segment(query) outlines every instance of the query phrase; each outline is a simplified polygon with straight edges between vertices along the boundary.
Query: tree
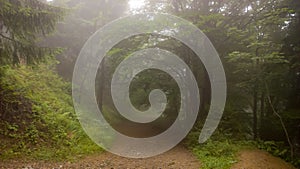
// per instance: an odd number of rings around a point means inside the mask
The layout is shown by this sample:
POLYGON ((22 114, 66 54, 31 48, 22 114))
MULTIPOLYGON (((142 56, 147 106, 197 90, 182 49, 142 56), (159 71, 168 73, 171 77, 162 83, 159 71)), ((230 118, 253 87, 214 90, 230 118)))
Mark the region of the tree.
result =
POLYGON ((119 0, 109 0, 111 1, 103 0, 55 0, 51 1, 52 5, 66 8, 68 12, 63 22, 61 22, 57 25, 57 29, 56 33, 46 39, 43 43, 48 46, 53 47, 60 47, 64 49, 64 50, 60 55, 56 56, 60 63, 57 67, 58 73, 66 79, 69 80, 72 78, 73 68, 77 57, 80 51, 84 44, 91 35, 100 28, 111 21, 120 17, 124 14, 127 8, 127 1, 119 0))
POLYGON ((38 38, 41 36, 45 36, 53 31, 57 22, 61 19, 64 13, 64 10, 60 8, 51 6, 41 2, 37 0, 0 0, 0 64, 13 64, 24 63, 29 64, 36 63, 41 60, 47 55, 51 54, 55 51, 47 47, 40 47, 37 43, 38 38))

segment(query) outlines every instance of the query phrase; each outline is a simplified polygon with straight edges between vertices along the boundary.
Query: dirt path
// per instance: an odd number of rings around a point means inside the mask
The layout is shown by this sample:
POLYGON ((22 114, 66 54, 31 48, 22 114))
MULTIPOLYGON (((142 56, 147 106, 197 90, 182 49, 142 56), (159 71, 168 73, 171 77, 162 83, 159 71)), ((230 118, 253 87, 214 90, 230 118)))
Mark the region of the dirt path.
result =
MULTIPOLYGON (((18 160, 2 162, 0 160, 0 169, 199 169, 201 165, 199 161, 188 150, 181 146, 178 146, 173 149, 163 154, 153 157, 145 159, 132 159, 120 157, 107 152, 103 153, 99 155, 91 156, 81 159, 75 162, 57 162, 59 163, 51 162, 46 162, 40 161, 36 162, 32 161, 22 161, 18 160)), ((239 159, 240 161, 232 166, 231 169, 296 169, 296 168, 285 162, 282 159, 274 157, 266 152, 259 150, 244 150, 239 153, 239 159)))
POLYGON ((187 150, 181 146, 178 146, 163 154, 153 157, 145 159, 132 159, 120 157, 107 152, 96 156, 90 156, 73 163, 67 162, 62 163, 40 162, 30 162, 10 161, 3 163, 0 162, 0 168, 11 169, 19 168, 28 169, 35 169, 39 168, 40 169, 44 168, 51 169, 55 168, 56 169, 117 169, 176 169, 196 169, 200 168, 200 162, 187 150))
MULTIPOLYGON (((200 169, 200 163, 195 156, 191 155, 193 154, 185 148, 181 146, 177 146, 169 151, 160 155, 154 157, 143 159, 134 159, 126 158, 115 155, 108 152, 105 152, 99 155, 91 156, 85 158, 73 163, 67 162, 61 163, 39 162, 29 162, 11 161, 0 164, 0 169, 5 168, 16 169, 14 168, 31 169, 43 168, 52 169, 103 169, 166 169, 200 169)), ((117 126, 118 130, 123 132, 127 135, 137 137, 146 137, 150 134, 157 134, 158 129, 153 126, 146 125, 142 128, 132 123, 123 123, 117 126)))
POLYGON ((244 150, 239 153, 239 159, 240 161, 234 165, 233 165, 232 169, 296 169, 296 168, 282 160, 282 159, 275 157, 264 151, 258 150, 244 150))
MULTIPOLYGON (((115 155, 108 152, 105 152, 99 155, 89 156, 72 163, 70 162, 59 162, 61 163, 50 162, 36 161, 38 162, 30 161, 22 161, 17 159, 13 161, 0 162, 0 169, 199 169, 201 165, 199 161, 192 153, 182 146, 180 145, 167 152, 157 156, 149 158, 143 159, 134 159, 126 158, 115 155)), ((276 158, 267 153, 263 151, 257 150, 245 150, 240 152, 239 157, 240 161, 233 166, 232 169, 296 169, 279 158, 276 158)), ((145 126, 144 128, 140 128, 132 124, 128 123, 123 124, 117 127, 128 135, 142 137, 147 137, 149 133, 156 134, 157 129, 152 126, 145 126)))

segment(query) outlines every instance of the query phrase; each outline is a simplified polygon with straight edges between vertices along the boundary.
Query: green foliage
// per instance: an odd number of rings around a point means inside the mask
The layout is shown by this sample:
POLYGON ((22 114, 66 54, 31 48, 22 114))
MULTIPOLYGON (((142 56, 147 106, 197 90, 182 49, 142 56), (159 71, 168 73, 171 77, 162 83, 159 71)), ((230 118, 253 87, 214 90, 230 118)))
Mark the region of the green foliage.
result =
POLYGON ((263 149, 267 151, 276 156, 282 157, 287 156, 289 156, 288 147, 285 146, 283 142, 267 141, 258 141, 258 145, 257 143, 258 148, 263 149))
POLYGON ((68 9, 68 14, 63 21, 58 23, 57 26, 56 32, 43 42, 48 46, 63 48, 65 49, 61 55, 56 56, 59 61, 62 63, 58 65, 59 74, 65 78, 69 80, 72 78, 73 68, 77 57, 82 47, 88 38, 96 31, 103 26, 109 22, 122 16, 126 10, 127 0, 114 0, 110 1, 106 0, 54 0, 50 3, 56 6, 64 7, 68 9))
POLYGON ((73 158, 77 155, 100 151, 101 149, 91 141, 88 138, 82 130, 80 125, 76 118, 72 103, 71 94, 71 88, 69 83, 63 81, 57 74, 52 71, 53 65, 42 64, 38 66, 30 67, 23 66, 17 67, 4 66, 0 68, 0 86, 1 90, 0 95, 0 104, 5 106, 0 107, 1 114, 0 119, 0 137, 4 143, 1 147, 2 153, 0 158, 7 158, 26 154, 31 157, 37 157, 43 159, 50 157, 55 159, 66 158, 73 158))
POLYGON ((202 163, 201 168, 208 169, 223 169, 230 168, 233 164, 237 162, 237 154, 240 150, 247 149, 251 149, 256 148, 264 150, 275 156, 280 158, 292 164, 296 167, 300 168, 300 158, 296 157, 292 159, 290 155, 290 149, 284 142, 268 141, 264 141, 260 140, 256 141, 234 140, 231 136, 230 138, 221 133, 215 133, 212 138, 207 141, 207 142, 203 144, 199 144, 196 140, 197 140, 199 136, 199 132, 191 132, 188 136, 184 143, 188 148, 192 150, 192 151, 202 163))
POLYGON ((37 39, 41 36, 45 36, 53 31, 57 22, 62 19, 64 13, 63 9, 58 7, 50 6, 38 0, 24 0, 20 1, 16 0, 0 0, 0 53, 1 57, 0 60, 0 64, 11 64, 26 63, 30 64, 35 63, 41 60, 46 56, 51 54, 55 54, 56 51, 51 49, 47 47, 41 47, 36 44, 37 39))
POLYGON ((296 167, 300 168, 300 158, 298 157, 291 158, 290 153, 290 149, 284 142, 268 141, 264 141, 260 140, 256 142, 256 146, 260 149, 264 150, 277 157, 279 157, 292 164, 296 167))
POLYGON ((253 147, 253 143, 252 142, 242 141, 235 141, 222 136, 222 134, 214 134, 214 136, 206 142, 200 145, 197 141, 199 136, 199 132, 191 132, 185 142, 188 148, 192 150, 192 151, 197 157, 201 162, 202 164, 201 168, 206 169, 229 169, 233 164, 237 162, 237 158, 236 155, 238 151, 245 148, 249 148, 253 147))

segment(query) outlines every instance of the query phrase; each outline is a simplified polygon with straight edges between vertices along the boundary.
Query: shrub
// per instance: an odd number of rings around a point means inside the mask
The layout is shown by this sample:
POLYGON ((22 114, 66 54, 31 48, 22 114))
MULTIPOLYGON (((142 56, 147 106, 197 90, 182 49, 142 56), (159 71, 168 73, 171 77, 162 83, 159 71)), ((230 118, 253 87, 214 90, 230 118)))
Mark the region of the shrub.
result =
POLYGON ((44 159, 48 157, 56 157, 61 158, 74 156, 74 154, 79 154, 93 152, 102 150, 91 141, 89 139, 82 130, 80 125, 77 119, 73 108, 71 94, 71 85, 58 76, 53 70, 53 65, 40 64, 42 65, 31 67, 26 66, 14 67, 6 66, 0 67, 0 129, 0 139, 4 142, 1 146, 2 153, 0 155, 2 159, 25 154, 31 156, 39 157, 44 159), (58 150, 66 150, 63 152, 58 152, 58 150), (48 151, 48 153, 40 153, 48 151))

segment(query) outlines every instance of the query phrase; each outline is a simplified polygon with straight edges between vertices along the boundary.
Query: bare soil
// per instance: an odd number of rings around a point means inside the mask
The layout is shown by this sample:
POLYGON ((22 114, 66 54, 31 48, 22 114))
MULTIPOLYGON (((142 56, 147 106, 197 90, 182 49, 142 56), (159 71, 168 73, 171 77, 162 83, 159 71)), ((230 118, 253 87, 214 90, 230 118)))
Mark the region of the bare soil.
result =
POLYGON ((191 152, 181 146, 178 146, 163 154, 154 157, 143 159, 134 159, 126 158, 114 155, 110 153, 106 152, 96 156, 90 156, 82 159, 73 163, 69 162, 54 163, 49 162, 45 162, 19 161, 18 160, 2 162, 2 164, 0 160, 0 168, 11 169, 19 168, 24 169, 97 169, 158 169, 196 169, 200 168, 200 162, 193 156, 191 152))
MULTIPOLYGON (((154 157, 143 159, 133 159, 117 156, 107 152, 105 152, 99 155, 89 156, 74 162, 55 162, 33 161, 12 160, 8 161, 0 162, 0 169, 97 169, 164 169, 197 169, 201 168, 201 164, 191 152, 181 146, 178 146, 163 154, 154 157)), ((244 150, 239 153, 239 161, 230 168, 233 169, 297 169, 279 158, 275 157, 264 151, 258 150, 244 150)))
POLYGON ((239 162, 234 165, 233 165, 232 169, 296 169, 296 168, 279 158, 275 157, 268 153, 264 151, 260 150, 244 150, 239 153, 239 162))

